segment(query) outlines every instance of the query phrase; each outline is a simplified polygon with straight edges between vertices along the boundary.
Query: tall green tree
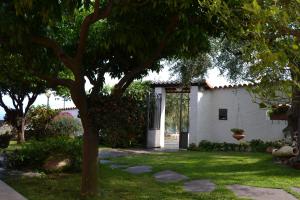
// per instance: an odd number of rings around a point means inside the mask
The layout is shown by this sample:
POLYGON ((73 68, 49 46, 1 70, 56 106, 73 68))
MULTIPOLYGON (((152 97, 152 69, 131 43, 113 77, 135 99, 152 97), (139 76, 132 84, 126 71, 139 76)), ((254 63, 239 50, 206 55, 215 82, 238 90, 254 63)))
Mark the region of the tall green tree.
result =
POLYGON ((204 2, 212 6, 210 10, 213 13, 222 16, 223 21, 228 20, 226 31, 221 39, 221 46, 216 50, 220 68, 228 74, 230 78, 244 80, 257 84, 253 87, 249 88, 251 92, 263 101, 265 101, 270 104, 281 103, 291 103, 292 107, 289 117, 289 125, 292 129, 292 132, 296 132, 300 133, 300 76, 299 72, 300 66, 300 2, 297 0, 286 1, 282 0, 273 1, 253 0, 248 0, 242 1, 242 6, 234 8, 228 7, 227 3, 215 0, 209 0, 204 2))
POLYGON ((17 135, 17 139, 18 143, 23 143, 25 140, 25 121, 26 115, 31 107, 35 101, 38 95, 44 92, 46 88, 44 82, 36 78, 31 77, 27 72, 23 70, 18 70, 21 68, 22 62, 19 56, 15 54, 11 55, 8 55, 2 52, 1 56, 0 65, 1 70, 0 77, 0 105, 4 110, 6 114, 4 119, 15 128, 14 129, 17 135), (7 95, 11 101, 13 108, 8 103, 4 101, 4 96, 7 95))
POLYGON ((183 58, 179 60, 175 61, 172 62, 176 63, 169 69, 173 76, 174 76, 184 85, 190 84, 191 81, 195 79, 203 78, 206 74, 208 70, 212 67, 211 63, 211 59, 208 54, 200 54, 193 57, 183 58))
POLYGON ((33 75, 44 80, 53 87, 62 86, 69 89, 73 101, 79 110, 84 130, 82 186, 81 191, 82 195, 96 195, 97 185, 98 130, 95 124, 95 117, 90 113, 97 105, 97 98, 101 98, 101 94, 104 84, 104 74, 108 73, 113 77, 119 78, 119 82, 115 85, 111 95, 119 99, 133 80, 147 74, 151 70, 160 70, 160 60, 177 58, 196 55, 208 51, 210 47, 208 38, 219 35, 223 23, 217 17, 207 18, 207 8, 202 6, 195 0, 183 0, 147 1, 131 0, 127 1, 107 0, 83 1, 79 0, 43 1, 34 0, 22 1, 16 1, 4 0, 0 5, 0 38, 1 48, 8 50, 20 49, 33 75), (92 89, 86 94, 85 87, 86 77, 92 85, 92 89), (46 63, 45 59, 51 61, 46 63))

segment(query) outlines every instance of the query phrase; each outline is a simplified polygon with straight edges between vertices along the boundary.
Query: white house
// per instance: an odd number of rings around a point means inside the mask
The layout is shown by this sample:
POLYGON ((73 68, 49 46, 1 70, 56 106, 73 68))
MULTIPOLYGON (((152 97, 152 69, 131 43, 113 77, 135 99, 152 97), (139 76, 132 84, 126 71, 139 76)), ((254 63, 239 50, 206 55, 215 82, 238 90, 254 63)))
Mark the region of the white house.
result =
POLYGON ((75 118, 79 118, 79 110, 75 107, 65 107, 67 108, 55 109, 57 110, 61 113, 68 113, 74 117, 75 118))
POLYGON ((162 148, 166 147, 165 140, 165 111, 166 93, 177 92, 189 92, 189 128, 188 133, 180 133, 179 142, 179 147, 185 148, 192 143, 198 144, 202 140, 206 140, 214 142, 226 142, 235 143, 239 142, 233 138, 230 129, 235 128, 241 128, 245 130, 246 136, 243 140, 248 141, 255 139, 260 139, 264 141, 272 141, 282 139, 284 136, 281 130, 287 126, 287 121, 272 121, 266 114, 266 110, 259 108, 258 104, 254 103, 249 93, 245 88, 246 85, 232 85, 220 87, 212 87, 205 81, 196 82, 192 83, 190 87, 186 88, 180 88, 179 82, 170 81, 168 82, 157 82, 152 84, 156 95, 160 98, 160 105, 156 109, 154 117, 150 117, 150 121, 157 117, 159 118, 156 125, 150 125, 148 129, 147 140, 147 144, 149 148, 162 148))

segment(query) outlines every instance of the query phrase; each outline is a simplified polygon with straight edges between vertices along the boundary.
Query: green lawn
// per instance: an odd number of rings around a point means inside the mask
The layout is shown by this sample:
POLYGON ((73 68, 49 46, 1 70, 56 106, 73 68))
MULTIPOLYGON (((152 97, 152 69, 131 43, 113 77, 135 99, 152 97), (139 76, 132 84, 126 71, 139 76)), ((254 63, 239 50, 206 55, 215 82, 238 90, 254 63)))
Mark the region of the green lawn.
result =
POLYGON ((23 144, 18 144, 17 141, 12 141, 14 140, 10 141, 8 148, 4 149, 9 152, 13 151, 17 149, 20 149, 22 145, 23 144))
MULTIPOLYGON (((255 153, 219 153, 191 152, 166 153, 160 153, 152 155, 132 156, 112 159, 115 163, 133 165, 149 165, 153 166, 153 173, 138 175, 132 175, 117 169, 113 170, 106 166, 100 166, 99 183, 99 196, 95 199, 112 200, 116 200, 121 199, 125 200, 136 199, 168 199, 172 200, 179 199, 201 199, 205 200, 228 199, 238 199, 225 186, 231 184, 241 184, 255 186, 278 188, 282 188, 291 193, 300 199, 300 196, 290 191, 290 186, 296 186, 300 187, 300 171, 295 170, 287 167, 274 164, 270 155, 255 153), (166 169, 173 170, 183 174, 193 179, 209 179, 217 184, 217 189, 211 193, 193 194, 182 191, 182 183, 159 183, 155 181, 151 174, 166 169)), ((5 181, 30 200, 70 200, 78 199, 80 180, 80 174, 57 176, 53 175, 45 178, 24 178, 20 180, 14 179, 8 179, 5 181)))

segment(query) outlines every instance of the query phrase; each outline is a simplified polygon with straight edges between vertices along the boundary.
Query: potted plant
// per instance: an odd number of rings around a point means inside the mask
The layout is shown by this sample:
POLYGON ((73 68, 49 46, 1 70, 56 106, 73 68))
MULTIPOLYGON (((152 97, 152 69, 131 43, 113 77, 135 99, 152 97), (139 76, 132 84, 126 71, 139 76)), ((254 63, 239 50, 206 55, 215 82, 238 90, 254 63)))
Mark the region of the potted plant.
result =
POLYGON ((233 135, 232 135, 235 139, 240 140, 244 138, 245 137, 244 130, 239 128, 235 128, 231 129, 231 132, 233 132, 233 135))
POLYGON ((269 109, 268 114, 271 120, 287 120, 288 118, 287 114, 289 109, 290 109, 290 106, 286 104, 281 104, 283 105, 274 105, 269 109))

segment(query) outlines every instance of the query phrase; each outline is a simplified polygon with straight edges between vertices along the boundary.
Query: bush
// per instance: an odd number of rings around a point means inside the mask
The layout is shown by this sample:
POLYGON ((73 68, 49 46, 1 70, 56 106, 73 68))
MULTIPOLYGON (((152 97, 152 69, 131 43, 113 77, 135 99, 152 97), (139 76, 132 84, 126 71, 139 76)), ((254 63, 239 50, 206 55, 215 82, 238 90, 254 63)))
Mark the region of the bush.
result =
POLYGON ((32 141, 29 143, 24 145, 19 149, 7 155, 7 164, 8 168, 17 169, 43 170, 43 165, 47 158, 51 155, 59 155, 57 154, 65 155, 71 159, 71 164, 67 171, 78 171, 81 169, 82 157, 82 138, 77 138, 73 139, 68 137, 56 137, 52 138, 48 138, 42 141, 32 141))
POLYGON ((197 145, 195 143, 191 143, 188 148, 190 150, 197 150, 197 145))
POLYGON ((8 133, 2 134, 0 136, 0 148, 3 149, 7 148, 9 145, 10 141, 12 137, 12 135, 7 132, 8 133))
POLYGON ((38 139, 43 138, 46 136, 47 136, 47 128, 49 124, 55 116, 57 116, 59 112, 52 109, 48 108, 45 106, 38 106, 36 107, 32 107, 28 113, 27 116, 26 120, 27 124, 27 127, 30 131, 27 132, 31 134, 30 136, 38 139))
POLYGON ((3 124, 0 128, 0 148, 4 149, 8 147, 9 145, 9 143, 12 137, 12 128, 11 126, 7 124, 3 124))
POLYGON ((98 105, 98 107, 93 109, 93 114, 96 120, 94 123, 98 126, 100 138, 100 144, 106 145, 112 147, 129 147, 144 146, 146 142, 146 104, 144 101, 133 99, 135 98, 124 96, 119 99, 115 99, 110 96, 101 96, 94 105, 98 105))
POLYGON ((191 150, 202 151, 209 151, 207 152, 216 151, 225 151, 250 152, 265 152, 268 147, 278 148, 284 145, 284 141, 281 140, 272 142, 265 142, 259 139, 255 139, 257 140, 252 140, 249 142, 243 142, 238 144, 232 143, 225 143, 227 142, 221 143, 215 143, 205 140, 203 140, 199 143, 198 148, 194 143, 190 145, 189 149, 191 150))
POLYGON ((69 136, 77 136, 83 131, 82 126, 80 120, 76 119, 71 115, 68 113, 60 113, 60 114, 54 117, 53 119, 48 125, 46 129, 47 134, 49 134, 53 136, 64 136, 62 135, 69 136))

